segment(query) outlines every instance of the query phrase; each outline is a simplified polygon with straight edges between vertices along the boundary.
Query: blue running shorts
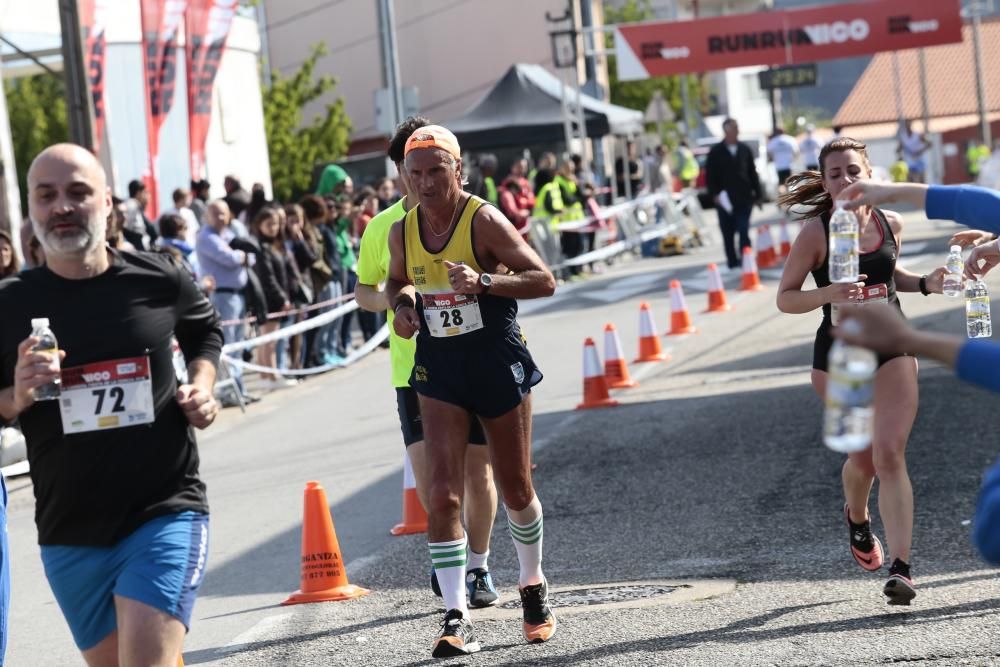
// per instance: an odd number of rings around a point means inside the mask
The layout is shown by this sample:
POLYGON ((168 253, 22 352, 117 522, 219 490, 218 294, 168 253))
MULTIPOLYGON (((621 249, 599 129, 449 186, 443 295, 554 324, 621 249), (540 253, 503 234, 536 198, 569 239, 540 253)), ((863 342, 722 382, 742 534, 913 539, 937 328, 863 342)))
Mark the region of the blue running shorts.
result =
POLYGON ((9 610, 10 580, 10 559, 7 533, 6 510, 8 503, 7 490, 1 473, 0 476, 0 667, 3 667, 7 640, 7 625, 9 610))
POLYGON ((41 555, 46 576, 80 651, 91 649, 117 628, 114 595, 145 603, 178 619, 188 628, 196 595, 204 575, 208 551, 209 515, 189 511, 152 519, 112 547, 41 546, 41 555))

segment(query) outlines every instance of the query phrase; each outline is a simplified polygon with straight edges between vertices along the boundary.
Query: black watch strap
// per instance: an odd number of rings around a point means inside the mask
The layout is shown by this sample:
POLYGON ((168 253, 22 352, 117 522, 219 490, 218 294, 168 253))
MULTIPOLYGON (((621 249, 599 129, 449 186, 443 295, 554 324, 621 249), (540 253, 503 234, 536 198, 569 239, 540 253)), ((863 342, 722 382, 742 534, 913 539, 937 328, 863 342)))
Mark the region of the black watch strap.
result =
POLYGON ((919 282, 919 289, 921 293, 925 296, 929 296, 930 293, 927 287, 926 281, 928 276, 925 274, 920 277, 919 282))

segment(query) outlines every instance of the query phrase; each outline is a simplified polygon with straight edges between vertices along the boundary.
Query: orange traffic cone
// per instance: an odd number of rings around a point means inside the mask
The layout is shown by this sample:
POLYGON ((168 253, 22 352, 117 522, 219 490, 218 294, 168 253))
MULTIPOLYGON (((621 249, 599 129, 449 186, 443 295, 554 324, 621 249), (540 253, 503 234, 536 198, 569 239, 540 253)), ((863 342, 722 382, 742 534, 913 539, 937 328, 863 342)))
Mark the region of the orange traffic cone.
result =
POLYGON ((426 512, 419 499, 416 489, 415 479, 408 453, 404 451, 403 506, 401 522, 395 525, 389 532, 395 536, 423 533, 427 531, 428 518, 426 512))
POLYGON ((697 328, 693 326, 690 315, 688 311, 681 284, 679 280, 671 280, 670 285, 671 307, 671 329, 667 335, 673 335, 692 334, 697 332, 697 328))
POLYGON ((757 263, 760 268, 772 268, 777 262, 773 239, 768 225, 764 225, 760 227, 757 236, 757 263))
POLYGON ((647 303, 643 302, 640 306, 639 347, 639 354, 635 361, 636 363, 666 361, 670 359, 669 355, 662 351, 654 319, 647 303))
POLYGON ((303 526, 300 589, 283 601, 282 605, 351 599, 367 595, 369 590, 349 584, 324 489, 318 481, 308 481, 304 493, 304 517, 303 526))
POLYGON ((605 328, 605 380, 608 387, 613 389, 637 387, 638 383, 630 378, 627 364, 624 358, 621 343, 614 324, 608 323, 605 328))
POLYGON ((787 222, 783 220, 780 225, 780 234, 779 238, 780 242, 780 256, 787 259, 790 253, 791 245, 787 222))
POLYGON ((723 281, 717 265, 714 263, 708 264, 708 306, 704 313, 719 312, 724 312, 732 310, 732 307, 728 304, 723 281))
POLYGON ((744 246, 743 250, 741 291, 759 291, 765 289, 760 281, 757 265, 755 261, 752 248, 744 246))
POLYGON ((618 402, 610 398, 599 356, 593 338, 586 338, 584 346, 583 362, 584 366, 583 401, 576 409, 586 409, 619 405, 618 402))

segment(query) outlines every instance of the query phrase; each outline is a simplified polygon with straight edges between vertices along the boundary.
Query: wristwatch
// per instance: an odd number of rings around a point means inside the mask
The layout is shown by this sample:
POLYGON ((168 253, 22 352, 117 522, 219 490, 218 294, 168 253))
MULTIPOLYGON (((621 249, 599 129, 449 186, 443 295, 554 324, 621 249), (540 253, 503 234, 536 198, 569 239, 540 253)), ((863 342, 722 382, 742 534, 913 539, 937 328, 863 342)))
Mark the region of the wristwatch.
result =
POLYGON ((481 294, 486 294, 489 290, 493 283, 493 279, 491 275, 487 273, 482 273, 479 277, 479 285, 482 287, 481 294))
POLYGON ((930 292, 927 287, 926 281, 928 276, 925 274, 920 277, 919 282, 919 289, 921 293, 925 296, 929 296, 930 292))

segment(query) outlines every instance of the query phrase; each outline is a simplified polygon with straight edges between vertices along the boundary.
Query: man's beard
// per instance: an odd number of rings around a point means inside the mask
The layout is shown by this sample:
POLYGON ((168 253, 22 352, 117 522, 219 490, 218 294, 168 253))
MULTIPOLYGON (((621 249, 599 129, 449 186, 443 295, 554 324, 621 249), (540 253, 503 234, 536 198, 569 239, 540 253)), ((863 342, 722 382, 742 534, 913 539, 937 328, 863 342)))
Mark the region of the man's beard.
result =
POLYGON ((64 218, 51 218, 44 226, 35 224, 35 232, 47 256, 69 255, 74 256, 86 255, 96 249, 104 241, 103 236, 99 234, 99 227, 94 226, 78 216, 71 216, 64 218), (72 230, 55 231, 54 226, 61 223, 71 223, 76 227, 72 230))

